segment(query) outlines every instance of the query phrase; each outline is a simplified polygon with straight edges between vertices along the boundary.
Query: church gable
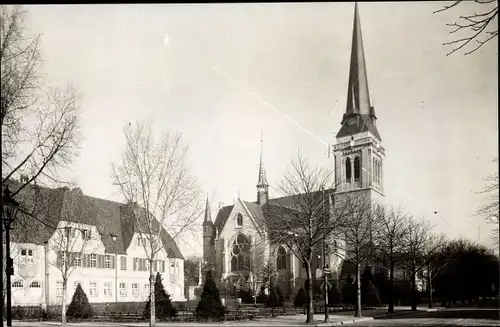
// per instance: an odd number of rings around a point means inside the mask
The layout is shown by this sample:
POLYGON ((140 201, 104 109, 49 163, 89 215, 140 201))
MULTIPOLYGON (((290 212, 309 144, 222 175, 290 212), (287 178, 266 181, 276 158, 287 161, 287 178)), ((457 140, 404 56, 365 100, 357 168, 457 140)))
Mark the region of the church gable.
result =
POLYGON ((236 233, 241 232, 247 234, 253 234, 259 232, 260 228, 258 227, 252 214, 243 201, 237 200, 233 206, 222 208, 221 210, 224 216, 218 214, 217 218, 220 219, 219 225, 217 227, 219 231, 219 236, 228 239, 232 237, 236 233))

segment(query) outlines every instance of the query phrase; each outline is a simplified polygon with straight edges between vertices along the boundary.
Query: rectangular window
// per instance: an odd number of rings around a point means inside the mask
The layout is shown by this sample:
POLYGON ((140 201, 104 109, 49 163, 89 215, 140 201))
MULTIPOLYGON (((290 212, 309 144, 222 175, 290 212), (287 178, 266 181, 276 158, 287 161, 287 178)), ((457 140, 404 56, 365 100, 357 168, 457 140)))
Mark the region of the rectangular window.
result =
POLYGON ((126 288, 126 283, 120 283, 119 286, 120 295, 121 297, 125 297, 127 295, 126 288))
POLYGON ((105 255, 104 258, 104 268, 107 269, 111 268, 111 256, 109 255, 105 255))
POLYGON ((93 297, 97 297, 97 283, 95 282, 90 282, 89 295, 93 297))
POLYGON ((78 253, 76 253, 74 259, 74 265, 78 267, 81 267, 81 261, 80 254, 78 253))
POLYGON ((133 271, 137 271, 138 269, 138 258, 133 258, 133 271))
POLYGON ((112 296, 112 294, 111 283, 104 283, 104 296, 112 296))
POLYGON ((144 237, 140 236, 138 238, 138 246, 140 246, 144 247, 146 244, 146 239, 144 237))
POLYGON ((21 249, 21 254, 20 259, 21 263, 27 263, 31 264, 34 262, 33 259, 33 250, 29 249, 21 249))
POLYGON ((145 264, 145 271, 149 271, 150 269, 150 264, 149 260, 145 259, 144 258, 145 264))
POLYGON ((121 270, 127 270, 127 257, 125 256, 121 256, 120 259, 120 266, 121 270))
POLYGON ((161 260, 161 264, 160 269, 163 274, 165 271, 165 261, 163 260, 161 260))
POLYGON ((90 266, 91 268, 95 268, 97 265, 97 258, 96 254, 92 253, 94 254, 90 254, 90 266))
POLYGON ((144 296, 147 297, 149 296, 150 288, 149 284, 145 284, 144 287, 144 296))
POLYGON ((82 238, 85 240, 90 240, 91 236, 91 231, 86 229, 84 229, 80 232, 82 233, 82 238))
POLYGON ((137 283, 133 283, 132 286, 132 296, 134 297, 138 297, 139 293, 138 289, 138 285, 137 283))
POLYGON ((57 281, 56 286, 56 297, 61 298, 63 297, 63 282, 61 281, 57 281))
POLYGON ((71 236, 71 227, 65 227, 64 230, 64 235, 66 238, 70 238, 71 236))

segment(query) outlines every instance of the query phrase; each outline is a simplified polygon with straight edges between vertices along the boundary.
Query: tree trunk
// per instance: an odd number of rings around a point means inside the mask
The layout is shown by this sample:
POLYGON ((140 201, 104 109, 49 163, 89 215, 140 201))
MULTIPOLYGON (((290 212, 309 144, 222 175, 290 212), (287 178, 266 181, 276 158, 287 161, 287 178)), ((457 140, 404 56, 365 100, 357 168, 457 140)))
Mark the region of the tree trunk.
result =
POLYGON ((432 308, 434 306, 432 305, 433 299, 433 295, 432 278, 432 273, 430 267, 428 269, 428 285, 429 297, 429 301, 428 308, 432 308))
POLYGON ((357 283, 356 290, 356 298, 355 313, 355 317, 362 317, 361 306, 361 290, 360 265, 358 261, 356 264, 356 285, 357 283))
POLYGON ((412 267, 411 276, 412 289, 411 304, 411 311, 417 311, 417 307, 416 288, 416 275, 415 268, 412 267))
POLYGON ((307 274, 306 283, 307 301, 308 299, 306 314, 307 318, 306 319, 306 323, 313 323, 313 298, 312 279, 312 275, 310 262, 306 262, 306 272, 307 274))
POLYGON ((156 311, 155 306, 155 278, 152 270, 152 266, 150 262, 150 327, 154 327, 156 326, 155 321, 155 315, 156 311))
POLYGON ((389 274, 390 284, 389 305, 388 309, 388 313, 393 313, 394 311, 394 296, 395 290, 394 271, 394 261, 391 257, 390 264, 389 274))
POLYGON ((61 309, 61 326, 65 327, 66 325, 67 327, 66 310, 66 298, 67 280, 63 279, 63 289, 61 309))

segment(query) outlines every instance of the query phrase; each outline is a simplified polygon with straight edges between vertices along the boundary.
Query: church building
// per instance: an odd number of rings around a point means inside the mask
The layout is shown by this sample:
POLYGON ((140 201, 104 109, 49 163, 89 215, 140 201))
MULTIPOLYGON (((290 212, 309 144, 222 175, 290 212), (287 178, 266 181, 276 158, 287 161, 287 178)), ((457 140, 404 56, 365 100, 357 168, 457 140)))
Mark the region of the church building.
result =
MULTIPOLYGON (((345 112, 341 120, 341 126, 336 136, 336 143, 330 147, 330 155, 333 159, 336 187, 327 191, 329 195, 334 194, 341 197, 352 192, 365 193, 373 202, 384 203, 383 167, 385 152, 377 126, 375 110, 370 101, 366 67, 358 8, 356 3, 354 11, 354 19, 346 107, 345 112)), ((218 281, 229 281, 236 285, 248 282, 250 273, 248 269, 248 259, 252 254, 252 247, 266 240, 268 232, 262 222, 266 220, 266 207, 278 206, 285 198, 269 198, 268 189, 269 187, 261 151, 258 175, 256 201, 247 201, 238 197, 233 205, 220 207, 214 221, 212 220, 208 199, 203 224, 203 254, 204 262, 215 267, 215 275, 218 281)), ((279 274, 278 285, 283 294, 291 296, 304 284, 306 273, 301 262, 286 246, 271 243, 265 254, 270 260, 274 260, 279 274)), ((339 257, 330 251, 327 255, 327 261, 331 270, 330 280, 338 283, 342 277, 351 274, 352 266, 344 263, 339 257)), ((313 279, 320 284, 323 276, 321 259, 317 258, 312 264, 313 279)))

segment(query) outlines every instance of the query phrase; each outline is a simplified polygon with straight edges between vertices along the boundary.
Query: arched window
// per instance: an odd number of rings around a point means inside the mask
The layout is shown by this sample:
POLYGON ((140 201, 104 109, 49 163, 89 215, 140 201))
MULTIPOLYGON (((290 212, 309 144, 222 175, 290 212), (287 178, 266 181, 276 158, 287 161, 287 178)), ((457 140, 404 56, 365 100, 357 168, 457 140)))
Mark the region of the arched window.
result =
POLYGON ((243 215, 240 213, 238 213, 237 216, 237 226, 242 226, 243 224, 243 215))
POLYGON ((243 234, 239 234, 236 238, 231 247, 231 271, 241 271, 249 269, 250 257, 250 244, 247 238, 243 234))
POLYGON ((12 287, 15 288, 21 288, 23 287, 23 283, 20 281, 16 281, 12 283, 12 287))
POLYGON ((282 269, 286 269, 286 252, 283 246, 279 246, 278 248, 277 255, 277 268, 278 270, 282 269))
POLYGON ((351 170, 351 162, 350 158, 347 158, 345 162, 346 181, 347 183, 351 182, 352 173, 351 170))
POLYGON ((38 281, 34 281, 30 284, 30 288, 40 288, 41 286, 39 282, 38 281))
POLYGON ((356 156, 354 159, 354 176, 355 180, 359 180, 360 176, 360 171, 361 169, 360 164, 360 160, 359 156, 356 156))

